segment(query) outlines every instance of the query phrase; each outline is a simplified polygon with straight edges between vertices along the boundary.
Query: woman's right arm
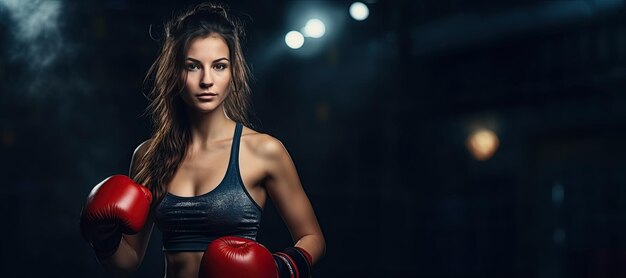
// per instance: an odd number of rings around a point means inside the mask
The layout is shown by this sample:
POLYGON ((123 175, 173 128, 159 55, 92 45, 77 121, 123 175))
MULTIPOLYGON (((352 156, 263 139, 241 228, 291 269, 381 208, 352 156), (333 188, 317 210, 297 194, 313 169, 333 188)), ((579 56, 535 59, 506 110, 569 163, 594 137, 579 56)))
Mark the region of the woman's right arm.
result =
MULTIPOLYGON (((112 274, 116 277, 125 277, 130 275, 138 269, 142 262, 146 251, 154 224, 152 210, 149 214, 145 224, 139 233, 132 235, 123 234, 120 244, 116 252, 111 256, 105 259, 99 260, 106 271, 112 274)), ((137 172, 138 163, 145 154, 150 139, 149 139, 138 146, 134 152, 131 160, 131 164, 129 172, 129 177, 134 177, 137 172)))

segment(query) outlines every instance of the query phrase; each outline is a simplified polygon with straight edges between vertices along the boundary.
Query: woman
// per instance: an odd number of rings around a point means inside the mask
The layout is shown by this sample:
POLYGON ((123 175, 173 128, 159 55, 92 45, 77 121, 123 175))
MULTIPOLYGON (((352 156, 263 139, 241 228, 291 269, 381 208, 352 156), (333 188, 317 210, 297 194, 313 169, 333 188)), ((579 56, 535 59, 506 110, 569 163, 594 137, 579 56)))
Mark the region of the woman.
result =
MULTIPOLYGON (((157 225, 163 233, 163 249, 166 261, 166 277, 197 277, 204 251, 208 243, 226 235, 230 235, 252 240, 256 238, 263 207, 270 196, 290 230, 295 246, 291 251, 306 256, 309 264, 313 264, 325 253, 325 241, 311 205, 303 189, 294 165, 287 151, 278 139, 251 129, 246 115, 250 90, 247 81, 249 75, 240 44, 241 27, 229 17, 224 8, 210 4, 200 4, 168 22, 165 28, 166 37, 160 55, 150 69, 147 80, 153 83, 148 110, 152 116, 155 129, 151 138, 138 146, 133 155, 129 176, 136 182, 146 186, 152 194, 148 215, 141 229, 134 235, 124 234, 119 237, 109 237, 96 251, 106 249, 110 252, 99 253, 99 261, 111 273, 126 275, 135 271, 143 259, 153 226, 157 225)), ((287 256, 280 257, 274 253, 280 271, 280 261, 294 261, 287 256)))

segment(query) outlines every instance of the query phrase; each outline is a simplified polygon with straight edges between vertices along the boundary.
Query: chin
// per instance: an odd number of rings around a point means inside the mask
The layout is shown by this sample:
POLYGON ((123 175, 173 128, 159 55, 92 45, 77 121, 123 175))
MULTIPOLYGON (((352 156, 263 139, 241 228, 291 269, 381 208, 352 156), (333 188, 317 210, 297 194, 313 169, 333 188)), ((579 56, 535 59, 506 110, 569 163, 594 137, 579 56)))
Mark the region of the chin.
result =
POLYGON ((216 111, 221 106, 217 105, 218 106, 214 105, 210 104, 211 105, 203 104, 205 105, 199 104, 201 105, 197 105, 195 108, 196 111, 202 113, 208 113, 216 111))
POLYGON ((195 109, 196 112, 201 113, 211 113, 215 111, 217 109, 213 108, 214 109, 206 108, 199 108, 199 107, 195 109))

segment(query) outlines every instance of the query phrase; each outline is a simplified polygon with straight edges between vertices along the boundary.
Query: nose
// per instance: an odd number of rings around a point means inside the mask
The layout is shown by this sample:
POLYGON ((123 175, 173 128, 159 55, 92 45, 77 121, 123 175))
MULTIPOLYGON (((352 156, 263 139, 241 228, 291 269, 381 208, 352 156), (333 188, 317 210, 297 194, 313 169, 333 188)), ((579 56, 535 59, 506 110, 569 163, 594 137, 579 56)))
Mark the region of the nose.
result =
POLYGON ((211 78, 210 74, 206 73, 204 73, 200 81, 200 87, 204 89, 207 88, 211 87, 213 84, 212 78, 211 78))

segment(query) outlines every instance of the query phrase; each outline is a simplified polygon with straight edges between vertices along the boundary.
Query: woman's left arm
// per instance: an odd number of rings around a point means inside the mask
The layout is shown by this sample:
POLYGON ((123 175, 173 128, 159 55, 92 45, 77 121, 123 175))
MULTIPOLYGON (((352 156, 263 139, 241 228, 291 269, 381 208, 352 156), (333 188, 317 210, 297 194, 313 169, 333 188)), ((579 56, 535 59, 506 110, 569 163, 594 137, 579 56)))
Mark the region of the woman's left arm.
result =
POLYGON ((267 191, 287 226, 291 234, 293 241, 296 242, 295 247, 302 248, 310 254, 313 263, 317 262, 325 253, 325 240, 311 204, 303 188, 294 164, 290 156, 281 141, 268 135, 271 139, 265 141, 263 145, 263 150, 266 162, 267 170, 267 178, 265 182, 265 186, 267 191))

